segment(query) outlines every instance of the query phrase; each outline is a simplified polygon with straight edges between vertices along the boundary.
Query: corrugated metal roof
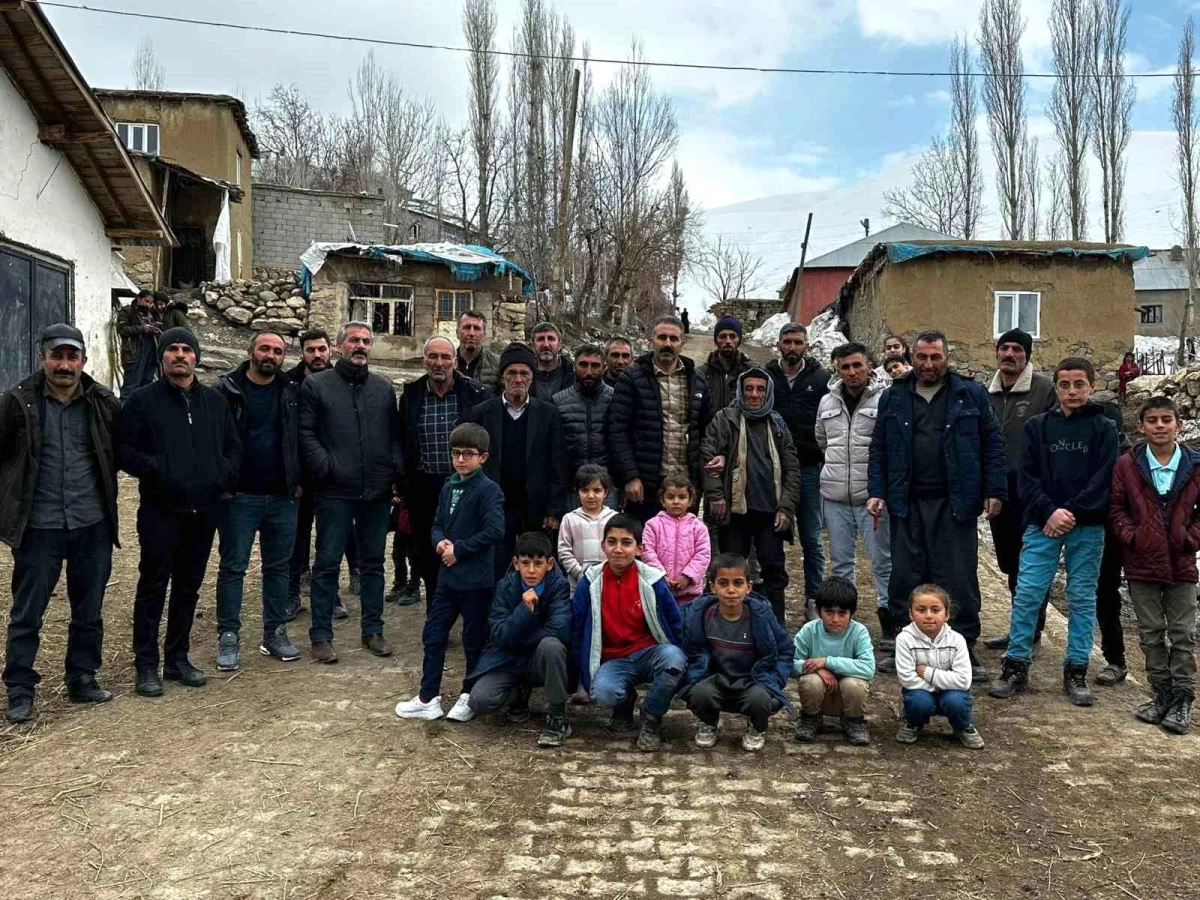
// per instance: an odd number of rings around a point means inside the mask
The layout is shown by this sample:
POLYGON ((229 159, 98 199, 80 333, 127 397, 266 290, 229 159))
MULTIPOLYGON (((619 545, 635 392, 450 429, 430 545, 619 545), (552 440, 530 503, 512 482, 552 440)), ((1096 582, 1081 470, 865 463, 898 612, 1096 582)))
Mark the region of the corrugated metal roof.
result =
POLYGON ((878 243, 903 242, 922 240, 955 240, 952 236, 916 225, 905 223, 900 223, 860 239, 805 263, 805 269, 816 268, 855 268, 865 259, 867 255, 878 243))
POLYGON ((1184 260, 1175 261, 1171 259, 1169 250, 1157 250, 1150 256, 1135 263, 1133 270, 1135 288, 1135 292, 1165 290, 1186 290, 1188 286, 1187 266, 1184 260))

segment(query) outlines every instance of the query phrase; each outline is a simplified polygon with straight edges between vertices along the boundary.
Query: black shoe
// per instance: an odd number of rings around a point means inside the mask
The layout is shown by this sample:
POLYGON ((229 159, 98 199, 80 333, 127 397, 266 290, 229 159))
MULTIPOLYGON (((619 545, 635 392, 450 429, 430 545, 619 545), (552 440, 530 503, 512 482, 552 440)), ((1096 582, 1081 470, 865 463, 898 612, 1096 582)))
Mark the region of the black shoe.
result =
POLYGON ((896 670, 896 663, 894 653, 890 653, 884 655, 878 662, 876 666, 877 671, 887 674, 895 674, 896 670))
POLYGON ((870 745, 870 736, 863 717, 850 717, 842 716, 841 721, 842 728, 849 744, 857 746, 870 745))
POLYGON ((1193 705, 1193 698, 1185 695, 1177 695, 1172 706, 1161 723, 1163 729, 1174 734, 1183 735, 1189 731, 1193 705))
POLYGON ((1102 686, 1113 686, 1126 680, 1127 676, 1127 668, 1123 662, 1109 662, 1094 680, 1096 684, 1102 686))
POLYGON ((1134 714, 1138 720, 1150 724, 1158 725, 1162 723, 1172 707, 1174 698, 1172 689, 1167 686, 1153 686, 1153 693, 1151 699, 1136 708, 1134 714))
POLYGON ((136 693, 141 696, 148 697, 157 697, 163 695, 163 685, 156 668, 138 668, 136 676, 136 693))
POLYGON ((645 752, 654 752, 661 749, 662 740, 661 735, 661 718, 647 714, 643 711, 637 742, 637 748, 645 752))
POLYGON ((361 587, 360 576, 357 571, 351 571, 349 578, 349 589, 351 593, 357 596, 361 596, 361 587))
POLYGON ((19 724, 27 722, 33 717, 33 708, 34 700, 32 695, 9 696, 5 718, 11 724, 19 724))
POLYGON ((506 710, 504 719, 505 723, 514 725, 526 723, 531 715, 529 705, 531 690, 527 688, 523 688, 506 710))
POLYGON ((564 711, 563 713, 547 715, 537 742, 539 747, 548 748, 554 748, 561 747, 565 741, 572 733, 572 729, 564 711))
POLYGON ((968 654, 972 669, 972 683, 986 683, 989 678, 987 671, 976 655, 973 643, 968 643, 968 654))
POLYGON ((1010 635, 1006 632, 1004 635, 988 638, 983 640, 984 647, 991 650, 1007 650, 1010 642, 1010 635))
POLYGON ((185 686, 196 688, 206 684, 206 678, 203 672, 194 666, 185 658, 173 664, 164 665, 163 676, 164 680, 176 681, 185 686))
POLYGON ((394 601, 395 605, 399 607, 405 607, 415 605, 420 602, 420 593, 419 586, 415 585, 410 585, 398 593, 394 601))
POLYGON ((1008 699, 1023 691, 1027 683, 1029 664, 1025 662, 1005 657, 1003 661, 1001 674, 998 679, 990 684, 987 691, 989 696, 999 699, 1008 699))
POLYGON ((288 599, 288 603, 286 613, 286 618, 289 622, 295 620, 299 614, 305 608, 299 596, 298 595, 288 599))
POLYGON ((631 733, 640 729, 634 717, 634 711, 636 700, 636 694, 624 705, 613 709, 612 717, 609 727, 613 733, 631 733))
POLYGON ((1063 670, 1063 690, 1072 704, 1083 707, 1090 707, 1094 703, 1094 698, 1090 688, 1087 683, 1087 663, 1082 664, 1065 664, 1063 670))
POLYGON ((896 626, 895 620, 888 607, 876 607, 881 630, 881 639, 878 647, 885 652, 894 652, 896 638, 899 630, 896 626))
POLYGON ((68 685, 68 696, 71 701, 77 703, 101 703, 111 701, 112 693, 100 687, 94 678, 90 677, 68 685))
POLYGON ((343 620, 349 618, 349 613, 340 598, 332 609, 332 618, 334 619, 343 620))
POLYGON ((802 743, 810 743, 815 740, 821 723, 821 716, 802 713, 795 723, 793 729, 793 737, 795 741, 802 743))

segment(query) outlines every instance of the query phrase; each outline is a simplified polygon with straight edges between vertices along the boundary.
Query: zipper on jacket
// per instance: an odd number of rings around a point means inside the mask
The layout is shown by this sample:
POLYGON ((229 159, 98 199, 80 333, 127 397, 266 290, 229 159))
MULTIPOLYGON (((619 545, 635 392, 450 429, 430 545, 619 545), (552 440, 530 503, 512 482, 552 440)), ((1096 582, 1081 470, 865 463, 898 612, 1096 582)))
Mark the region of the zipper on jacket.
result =
POLYGON ((185 404, 187 419, 190 427, 194 424, 191 411, 190 395, 185 391, 180 391, 185 404))

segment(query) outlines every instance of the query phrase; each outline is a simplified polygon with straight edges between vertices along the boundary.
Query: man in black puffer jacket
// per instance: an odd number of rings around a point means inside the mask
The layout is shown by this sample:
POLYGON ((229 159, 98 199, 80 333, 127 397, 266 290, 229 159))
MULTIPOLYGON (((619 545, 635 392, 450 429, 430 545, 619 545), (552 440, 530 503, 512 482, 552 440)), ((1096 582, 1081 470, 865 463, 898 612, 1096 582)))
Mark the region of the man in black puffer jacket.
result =
POLYGON ((302 461, 311 478, 317 524, 317 546, 310 591, 312 659, 329 664, 338 661, 332 643, 332 612, 338 596, 338 573, 349 533, 355 531, 360 561, 362 644, 376 656, 390 656, 391 649, 381 633, 384 596, 384 556, 394 483, 403 465, 396 396, 388 380, 367 371, 373 338, 369 325, 353 321, 341 327, 337 340, 340 357, 333 369, 311 375, 302 384, 300 403, 300 444, 302 461))
MULTIPOLYGON (((608 467, 607 414, 614 390, 603 381, 604 361, 603 348, 591 344, 580 347, 576 352, 574 366, 575 384, 555 394, 553 399, 561 418, 567 458, 567 484, 573 484, 575 475, 579 467, 588 463, 608 467)), ((567 508, 573 508, 573 503, 569 503, 567 508)))
POLYGON ((662 316, 653 324, 651 334, 651 352, 639 357, 618 380, 609 410, 609 433, 610 469, 617 484, 624 487, 625 511, 644 522, 662 510, 658 494, 662 477, 669 473, 686 474, 695 486, 700 484, 700 452, 702 418, 708 394, 707 381, 692 360, 682 356, 683 331, 681 322, 675 316, 662 316))

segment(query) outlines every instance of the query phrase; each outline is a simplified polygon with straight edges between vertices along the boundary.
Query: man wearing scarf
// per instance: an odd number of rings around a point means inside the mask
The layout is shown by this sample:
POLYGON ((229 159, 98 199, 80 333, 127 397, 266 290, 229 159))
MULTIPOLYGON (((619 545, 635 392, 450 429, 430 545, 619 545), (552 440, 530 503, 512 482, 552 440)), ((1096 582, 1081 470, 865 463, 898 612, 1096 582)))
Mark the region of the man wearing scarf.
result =
POLYGON ((704 493, 711 520, 719 526, 719 544, 723 551, 748 556, 752 547, 756 550, 763 581, 763 590, 779 623, 784 624, 784 596, 788 582, 783 541, 790 541, 800 483, 800 465, 791 434, 782 417, 774 411, 774 383, 767 373, 759 368, 753 368, 740 375, 733 404, 716 412, 707 429, 701 447, 704 493))

